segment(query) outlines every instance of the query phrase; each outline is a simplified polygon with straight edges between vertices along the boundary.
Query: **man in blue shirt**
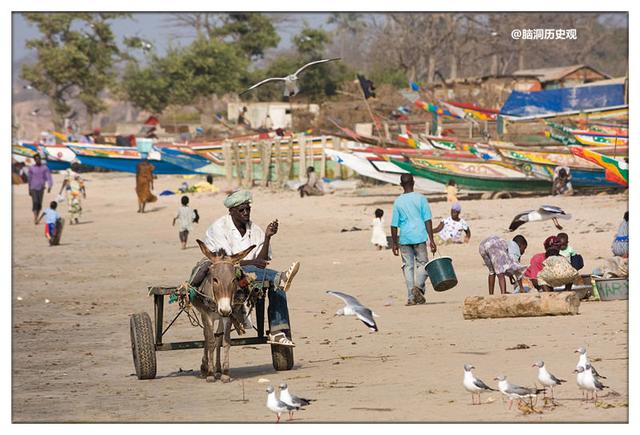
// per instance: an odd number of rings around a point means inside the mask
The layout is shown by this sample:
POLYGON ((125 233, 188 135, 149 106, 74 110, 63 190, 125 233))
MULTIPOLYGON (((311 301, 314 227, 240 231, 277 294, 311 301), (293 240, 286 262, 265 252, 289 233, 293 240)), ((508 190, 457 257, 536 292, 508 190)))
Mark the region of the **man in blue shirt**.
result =
POLYGON ((412 174, 402 174, 400 182, 405 192, 394 201, 391 224, 392 246, 392 251, 395 256, 401 255, 403 263, 402 267, 408 292, 408 298, 407 305, 424 304, 426 301, 424 297, 427 274, 425 267, 428 261, 428 255, 426 245, 428 239, 431 251, 435 254, 437 248, 433 238, 432 215, 427 199, 421 194, 414 191, 414 180, 412 174), (398 238, 398 228, 401 232, 398 238))

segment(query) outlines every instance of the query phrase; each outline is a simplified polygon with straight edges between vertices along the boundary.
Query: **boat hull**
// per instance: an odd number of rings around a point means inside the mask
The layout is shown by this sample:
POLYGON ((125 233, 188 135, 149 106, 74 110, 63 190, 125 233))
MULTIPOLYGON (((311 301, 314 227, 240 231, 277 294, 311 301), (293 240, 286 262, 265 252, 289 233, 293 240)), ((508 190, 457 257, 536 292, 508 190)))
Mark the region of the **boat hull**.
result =
MULTIPOLYGON (((143 160, 139 158, 117 158, 101 156, 97 156, 77 155, 78 160, 83 164, 113 171, 123 172, 136 173, 137 165, 143 160)), ((194 174, 194 172, 173 164, 160 160, 146 160, 155 167, 154 174, 194 174)))
POLYGON ((542 179, 523 177, 482 177, 444 171, 439 170, 416 165, 411 162, 405 162, 397 160, 391 160, 394 164, 416 176, 423 177, 439 183, 446 184, 453 179, 459 187, 473 191, 489 191, 493 192, 502 191, 520 191, 525 192, 538 191, 546 191, 550 192, 552 186, 550 181, 542 179))

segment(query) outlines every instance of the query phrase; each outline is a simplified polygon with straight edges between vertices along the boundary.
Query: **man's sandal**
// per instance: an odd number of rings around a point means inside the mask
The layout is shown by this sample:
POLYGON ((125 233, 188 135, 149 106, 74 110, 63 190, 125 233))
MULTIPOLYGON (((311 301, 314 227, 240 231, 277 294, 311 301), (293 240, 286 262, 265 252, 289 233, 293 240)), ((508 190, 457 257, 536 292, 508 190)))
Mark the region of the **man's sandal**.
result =
POLYGON ((283 273, 281 280, 281 284, 280 284, 283 289, 283 291, 287 292, 291 285, 293 279, 297 273, 300 267, 300 263, 296 261, 296 262, 292 263, 288 269, 283 273))
POLYGON ((295 344, 288 338, 284 332, 280 332, 273 335, 269 334, 267 343, 277 345, 295 347, 295 344))

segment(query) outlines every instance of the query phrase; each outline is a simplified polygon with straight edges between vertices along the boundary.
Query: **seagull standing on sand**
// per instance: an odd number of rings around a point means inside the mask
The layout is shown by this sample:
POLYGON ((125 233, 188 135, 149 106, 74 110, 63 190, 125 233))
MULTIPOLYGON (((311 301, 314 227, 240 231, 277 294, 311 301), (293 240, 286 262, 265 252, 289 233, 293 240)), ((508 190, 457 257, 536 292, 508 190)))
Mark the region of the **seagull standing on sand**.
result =
POLYGON ((537 394, 544 392, 544 389, 532 388, 524 387, 512 384, 507 381, 506 376, 499 376, 493 379, 498 381, 498 387, 500 392, 509 398, 509 409, 511 409, 513 400, 537 397, 537 394))
POLYGON ((291 412, 297 408, 293 406, 288 405, 280 400, 276 397, 275 390, 273 386, 269 385, 266 390, 267 394, 268 393, 266 405, 268 409, 277 415, 277 419, 276 424, 280 421, 281 414, 288 411, 291 419, 291 412))
POLYGON ((546 367, 544 361, 540 361, 536 362, 531 367, 538 367, 538 380, 543 386, 551 388, 551 396, 553 399, 554 395, 553 390, 554 386, 562 385, 561 384, 567 381, 565 380, 559 379, 549 372, 546 367))
POLYGON ((590 366, 593 373, 596 378, 607 379, 605 376, 600 375, 596 369, 591 365, 586 352, 586 348, 580 347, 573 352, 580 354, 578 364, 577 362, 576 370, 580 367, 586 368, 587 364, 590 366))
MULTIPOLYGON (((280 400, 288 405, 296 408, 296 410, 306 406, 310 404, 312 400, 299 397, 294 395, 289 392, 287 384, 284 383, 279 385, 280 391, 280 400)), ((291 420, 292 412, 294 411, 289 411, 290 418, 291 420)))
POLYGON ((345 303, 345 306, 337 311, 336 315, 340 316, 355 315, 372 331, 377 332, 378 328, 374 319, 375 314, 368 308, 364 306, 355 298, 342 292, 334 291, 327 291, 326 293, 330 294, 339 298, 345 303))
POLYGON ((609 387, 604 385, 597 379, 592 370, 591 366, 587 363, 586 367, 579 366, 573 373, 577 373, 576 381, 580 389, 587 394, 587 400, 589 400, 588 393, 591 392, 593 397, 594 403, 597 401, 597 392, 609 387))
POLYGON ((298 82, 299 74, 307 68, 313 65, 334 61, 342 59, 340 58, 330 58, 310 62, 299 68, 296 72, 285 77, 271 77, 263 80, 255 84, 240 94, 241 95, 254 89, 266 83, 273 81, 284 81, 284 96, 291 97, 296 95, 299 91, 298 82))
POLYGON ((465 363, 464 368, 464 374, 463 385, 466 390, 472 394, 472 405, 475 405, 475 396, 477 393, 478 399, 478 403, 476 404, 481 404, 481 399, 480 394, 484 391, 496 391, 496 390, 488 386, 480 379, 475 377, 471 370, 476 368, 473 366, 465 363))
POLYGON ((537 210, 531 210, 520 213, 515 216, 509 227, 509 231, 514 231, 524 224, 528 222, 543 221, 551 219, 556 227, 556 228, 561 230, 563 229, 559 224, 557 220, 558 218, 565 219, 570 219, 571 215, 567 213, 560 208, 555 206, 543 205, 537 210))

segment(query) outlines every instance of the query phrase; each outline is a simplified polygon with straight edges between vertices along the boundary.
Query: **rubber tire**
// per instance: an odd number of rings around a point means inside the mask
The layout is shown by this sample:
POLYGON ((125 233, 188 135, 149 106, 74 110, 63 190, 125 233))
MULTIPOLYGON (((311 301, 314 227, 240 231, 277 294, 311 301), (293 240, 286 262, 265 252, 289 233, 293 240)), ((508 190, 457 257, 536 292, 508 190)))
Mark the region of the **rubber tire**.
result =
MULTIPOLYGON (((272 362, 273 366, 276 371, 287 371, 292 369, 294 364, 294 358, 293 347, 287 346, 275 345, 271 345, 272 362)), ((291 340, 291 332, 287 333, 287 337, 291 340)))
POLYGON ((139 380, 150 379, 154 379, 156 375, 156 357, 152 323, 149 315, 145 312, 132 314, 130 317, 130 328, 132 352, 135 370, 139 380))

